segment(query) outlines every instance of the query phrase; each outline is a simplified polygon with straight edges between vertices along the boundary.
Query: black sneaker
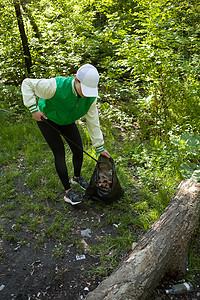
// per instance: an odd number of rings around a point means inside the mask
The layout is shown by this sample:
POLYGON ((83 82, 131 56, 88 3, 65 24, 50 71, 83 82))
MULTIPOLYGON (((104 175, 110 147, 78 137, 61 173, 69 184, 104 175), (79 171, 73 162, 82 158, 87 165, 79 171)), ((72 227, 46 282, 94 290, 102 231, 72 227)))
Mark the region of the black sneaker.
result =
POLYGON ((72 185, 73 184, 77 184, 84 190, 86 190, 88 186, 88 183, 84 180, 85 179, 81 176, 77 178, 74 176, 73 177, 71 180, 72 185))
POLYGON ((82 202, 84 200, 74 191, 76 190, 70 189, 66 195, 64 197, 65 202, 70 203, 72 205, 76 205, 82 202))

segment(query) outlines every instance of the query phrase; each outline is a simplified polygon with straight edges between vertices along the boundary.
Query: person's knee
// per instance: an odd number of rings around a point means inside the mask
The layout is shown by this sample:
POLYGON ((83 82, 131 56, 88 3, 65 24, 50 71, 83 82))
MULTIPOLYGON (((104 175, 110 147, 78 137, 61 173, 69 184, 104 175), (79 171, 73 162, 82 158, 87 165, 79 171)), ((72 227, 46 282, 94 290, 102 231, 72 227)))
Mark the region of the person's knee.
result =
POLYGON ((55 146, 51 148, 52 151, 55 157, 62 157, 63 156, 64 158, 65 154, 65 151, 63 147, 61 147, 55 146))

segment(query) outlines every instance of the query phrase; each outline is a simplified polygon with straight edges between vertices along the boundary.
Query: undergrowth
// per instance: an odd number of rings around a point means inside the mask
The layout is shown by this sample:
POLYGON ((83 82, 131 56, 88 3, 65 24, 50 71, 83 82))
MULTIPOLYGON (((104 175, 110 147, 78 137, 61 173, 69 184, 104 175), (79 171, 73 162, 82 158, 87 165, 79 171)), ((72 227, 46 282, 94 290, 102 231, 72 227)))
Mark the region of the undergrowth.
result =
MULTIPOLYGON (((182 179, 191 177, 194 172, 199 170, 200 136, 187 133, 178 136, 176 129, 162 139, 158 135, 142 141, 140 130, 135 126, 131 117, 104 103, 100 106, 101 112, 100 116, 101 126, 105 139, 105 148, 108 149, 114 159, 119 180, 125 191, 125 196, 119 201, 109 206, 103 206, 99 204, 94 205, 106 217, 104 222, 116 228, 116 236, 107 235, 99 239, 99 243, 92 246, 90 250, 92 254, 100 256, 101 265, 90 271, 102 275, 109 274, 118 264, 124 253, 130 250, 133 242, 137 241, 140 237, 160 216, 172 198, 177 187, 182 179)), ((80 238, 75 238, 73 229, 78 225, 87 226, 87 221, 80 222, 72 218, 70 209, 63 201, 63 188, 56 174, 52 155, 32 118, 24 111, 22 115, 0 111, 1 146, 0 151, 0 178, 1 190, 0 197, 1 205, 0 212, 2 219, 0 226, 0 234, 2 238, 10 242, 15 241, 19 247, 29 241, 20 236, 20 232, 24 227, 35 235, 35 252, 43 247, 46 239, 55 240, 58 245, 51 255, 60 258, 65 250, 65 245, 67 241, 75 245, 81 254, 82 250, 80 238), (12 229, 7 225, 12 223, 12 229)), ((90 144, 89 136, 84 121, 78 124, 83 139, 85 150, 97 159, 97 156, 90 144)), ((95 164, 89 157, 85 156, 82 171, 87 181, 90 180, 95 164)), ((195 268, 200 268, 200 259, 191 251, 190 277, 195 268)), ((66 160, 70 176, 72 176, 72 157, 69 149, 66 144, 66 160)), ((102 223, 94 222, 92 227, 100 227, 102 223)), ((88 206, 92 203, 88 202, 88 206)))

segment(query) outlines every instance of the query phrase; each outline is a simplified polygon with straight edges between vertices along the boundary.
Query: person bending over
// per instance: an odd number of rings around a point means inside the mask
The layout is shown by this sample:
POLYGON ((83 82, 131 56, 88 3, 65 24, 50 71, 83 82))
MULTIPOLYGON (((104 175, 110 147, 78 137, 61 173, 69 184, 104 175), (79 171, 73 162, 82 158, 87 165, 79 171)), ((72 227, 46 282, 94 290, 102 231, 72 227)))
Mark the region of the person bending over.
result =
POLYGON ((29 109, 47 143, 54 154, 56 171, 64 187, 65 191, 64 200, 68 203, 75 205, 81 203, 83 200, 80 195, 76 193, 74 189, 72 189, 70 184, 79 184, 84 190, 89 186, 81 174, 81 170, 83 159, 83 147, 81 137, 75 122, 84 115, 93 146, 96 147, 97 153, 109 157, 111 156, 108 151, 104 149, 104 142, 102 133, 100 127, 97 105, 99 74, 96 68, 90 64, 85 64, 78 69, 75 77, 58 77, 47 79, 33 79, 27 78, 23 80, 21 89, 23 98, 24 105, 29 109), (65 158, 65 150, 61 134, 66 137, 66 140, 73 154, 73 163, 74 173, 73 178, 69 181, 68 173, 65 158), (39 97, 38 106, 36 103, 36 97, 39 97))

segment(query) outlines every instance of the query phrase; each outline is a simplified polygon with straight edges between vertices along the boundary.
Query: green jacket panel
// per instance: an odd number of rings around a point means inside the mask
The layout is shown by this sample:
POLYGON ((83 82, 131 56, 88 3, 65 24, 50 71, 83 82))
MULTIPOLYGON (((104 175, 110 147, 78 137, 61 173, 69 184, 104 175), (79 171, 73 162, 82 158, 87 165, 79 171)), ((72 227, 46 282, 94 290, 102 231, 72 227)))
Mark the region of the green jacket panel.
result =
POLYGON ((56 77, 57 88, 55 93, 53 97, 49 99, 44 99, 40 98, 38 104, 40 111, 44 112, 47 118, 51 120, 60 125, 66 125, 70 124, 74 122, 83 116, 87 113, 90 107, 96 98, 94 97, 86 97, 80 98, 77 93, 75 89, 75 84, 74 77, 56 77))

